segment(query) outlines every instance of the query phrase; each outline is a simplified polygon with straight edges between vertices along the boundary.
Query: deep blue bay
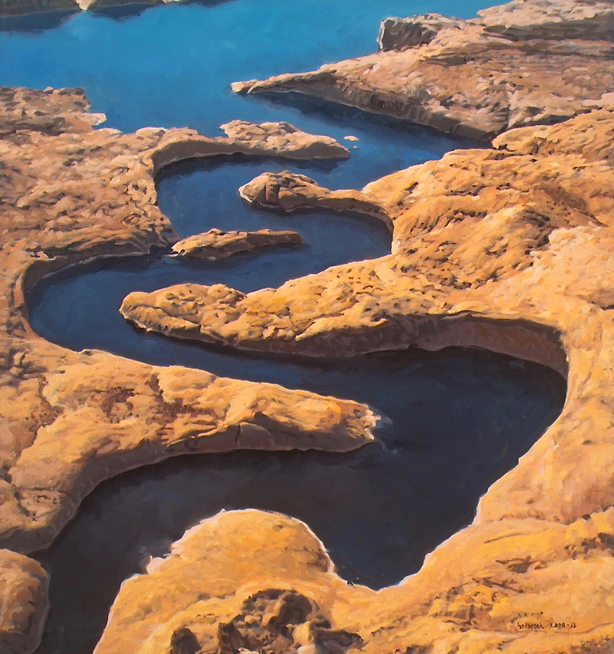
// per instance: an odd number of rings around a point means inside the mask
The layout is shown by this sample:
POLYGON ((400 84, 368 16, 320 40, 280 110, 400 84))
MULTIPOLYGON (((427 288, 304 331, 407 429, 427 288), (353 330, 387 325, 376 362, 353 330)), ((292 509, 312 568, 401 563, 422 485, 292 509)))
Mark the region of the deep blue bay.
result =
MULTIPOLYGON (((473 519, 477 502, 491 484, 512 467, 559 414, 565 395, 565 380, 545 367, 474 349, 451 348, 435 354, 412 350, 372 354, 345 360, 309 361, 232 352, 139 332, 123 320, 117 310, 125 294, 137 290, 149 291, 182 282, 221 283, 249 292, 342 263, 382 256, 390 252, 390 235, 380 224, 360 217, 311 212, 285 216, 250 209, 237 195, 237 188, 265 170, 294 169, 332 188, 357 187, 385 174, 473 144, 429 130, 322 104, 235 96, 229 91, 230 82, 292 71, 310 70, 324 63, 373 52, 380 19, 433 11, 459 16, 459 6, 449 0, 423 2, 356 0, 327 3, 320 0, 232 0, 199 4, 116 8, 102 13, 6 20, 0 35, 0 85, 84 87, 94 111, 107 114, 107 126, 129 131, 145 126, 189 126, 209 135, 219 135, 218 125, 236 118, 253 121, 286 120, 305 130, 332 136, 352 149, 349 161, 300 163, 265 158, 225 157, 178 163, 162 171, 157 180, 159 206, 182 237, 210 229, 295 229, 304 236, 305 246, 272 249, 215 263, 187 261, 160 253, 141 258, 109 260, 64 271, 38 284, 28 299, 32 325, 39 335, 71 349, 97 348, 156 365, 179 364, 249 381, 264 381, 365 402, 383 417, 375 443, 350 454, 236 452, 229 455, 185 456, 127 473, 99 485, 49 550, 37 556, 51 572, 51 613, 39 654, 91 654, 122 580, 140 571, 149 557, 163 555, 187 528, 221 510, 251 507, 282 512, 305 521, 325 544, 339 572, 346 580, 379 589, 419 570, 426 553, 473 519), (357 136, 358 142, 342 141, 347 134, 357 136)), ((471 16, 490 1, 463 3, 461 16, 471 16)))

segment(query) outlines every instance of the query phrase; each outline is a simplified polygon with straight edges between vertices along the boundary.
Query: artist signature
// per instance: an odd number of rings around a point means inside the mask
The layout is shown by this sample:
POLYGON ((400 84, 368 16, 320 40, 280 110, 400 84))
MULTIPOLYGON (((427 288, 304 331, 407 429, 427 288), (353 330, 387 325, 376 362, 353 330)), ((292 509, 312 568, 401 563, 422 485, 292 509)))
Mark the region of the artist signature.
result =
POLYGON ((516 627, 520 630, 544 630, 576 629, 578 625, 574 622, 565 622, 550 621, 546 622, 522 622, 516 623, 516 627))

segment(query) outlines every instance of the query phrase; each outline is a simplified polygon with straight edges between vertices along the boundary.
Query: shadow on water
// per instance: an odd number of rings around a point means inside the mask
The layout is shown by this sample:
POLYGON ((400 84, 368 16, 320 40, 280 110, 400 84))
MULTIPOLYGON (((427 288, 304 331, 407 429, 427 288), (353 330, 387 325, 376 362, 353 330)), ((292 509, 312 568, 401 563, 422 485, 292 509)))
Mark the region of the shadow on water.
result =
POLYGON ((0 32, 38 32, 55 29, 63 24, 80 11, 78 10, 60 10, 22 15, 7 15, 3 13, 0 6, 0 32))
MULTIPOLYGON (((144 12, 153 7, 158 6, 160 2, 138 2, 122 4, 114 4, 110 3, 97 3, 89 10, 92 15, 104 17, 119 20, 131 18, 140 16, 144 12)), ((213 7, 230 2, 236 2, 240 0, 182 0, 182 4, 194 4, 205 7, 213 7)))
POLYGON ((265 102, 272 105, 294 108, 307 115, 313 114, 320 116, 327 122, 364 127, 370 131, 374 129, 383 132, 397 135, 402 134, 414 138, 417 145, 420 141, 431 146, 434 141, 446 142, 450 148, 481 148, 492 147, 487 142, 480 142, 451 134, 444 133, 428 126, 424 126, 390 115, 385 115, 330 101, 294 91, 276 93, 260 92, 255 95, 244 96, 255 101, 265 102))

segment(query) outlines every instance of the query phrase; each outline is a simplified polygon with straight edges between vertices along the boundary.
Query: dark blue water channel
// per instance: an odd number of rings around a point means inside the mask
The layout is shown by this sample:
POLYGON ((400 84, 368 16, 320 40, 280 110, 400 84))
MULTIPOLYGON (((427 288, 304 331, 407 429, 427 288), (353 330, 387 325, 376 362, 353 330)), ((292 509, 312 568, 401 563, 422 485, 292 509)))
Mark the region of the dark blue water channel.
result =
MULTIPOLYGON (((565 381, 550 369, 479 350, 451 349, 436 353, 407 350, 336 360, 316 361, 249 355, 138 332, 121 318, 117 309, 127 292, 150 291, 176 283, 223 283, 247 292, 350 261, 379 257, 389 252, 390 236, 382 225, 364 218, 312 212, 285 216, 251 210, 238 197, 237 188, 265 170, 292 168, 330 187, 358 187, 379 176, 471 144, 447 136, 325 105, 235 97, 228 90, 229 82, 293 70, 307 70, 326 62, 372 52, 380 18, 435 10, 458 15, 458 5, 450 0, 409 1, 236 0, 146 9, 131 7, 106 13, 6 20, 0 38, 0 83, 7 85, 84 87, 96 111, 106 112, 109 125, 128 131, 146 125, 189 126, 213 135, 218 124, 232 119, 287 120, 304 129, 338 138, 353 134, 352 157, 345 162, 297 164, 269 159, 223 158, 177 164, 163 171, 157 180, 159 205, 183 237, 209 229, 295 229, 304 236, 305 246, 273 249, 216 263, 191 262, 162 253, 130 260, 113 260, 68 270, 40 283, 28 297, 32 326, 41 336, 72 349, 97 348, 153 364, 179 364, 245 380, 264 381, 365 402, 383 416, 377 442, 350 454, 237 452, 227 455, 182 457, 121 475, 96 488, 50 549, 38 557, 51 572, 52 608, 39 654, 89 654, 95 646, 121 582, 139 571, 150 556, 163 555, 187 528, 221 510, 251 507, 279 511, 304 520, 325 544, 339 572, 346 580, 380 589, 419 569, 426 553, 473 519, 477 502, 489 485, 511 468, 560 413, 565 393, 565 381)), ((470 16, 489 1, 464 2, 463 15, 470 16)))
MULTIPOLYGON (((479 350, 450 349, 437 354, 412 350, 374 354, 345 360, 302 361, 241 354, 140 332, 125 322, 116 309, 125 295, 134 290, 149 291, 179 282, 222 283, 247 291, 280 284, 288 278, 315 272, 329 265, 383 255, 389 251, 390 237, 383 225, 362 218, 327 214, 277 215, 250 210, 236 194, 237 187, 265 169, 280 169, 285 163, 232 158, 179 164, 165 171, 158 181, 159 204, 183 236, 216 226, 228 229, 273 227, 297 229, 307 242, 300 248, 280 248, 216 263, 194 262, 162 255, 106 262, 66 271, 40 284, 29 299, 32 326, 42 336, 73 349, 98 348, 154 364, 182 364, 241 379, 272 382, 368 403, 385 418, 377 432, 379 441, 351 454, 295 453, 271 454, 240 452, 228 455, 185 457, 131 472, 102 484, 85 502, 79 514, 41 559, 52 572, 51 597, 53 605, 41 654, 92 652, 121 581, 137 571, 150 555, 162 555, 187 528, 220 510, 251 507, 282 512, 303 519, 324 542, 342 577, 377 588, 396 582, 419 568, 426 553, 472 520, 478 500, 490 484, 510 469, 558 414, 564 399, 565 381, 550 369, 479 350)), ((317 166, 314 175, 327 173, 317 166)))

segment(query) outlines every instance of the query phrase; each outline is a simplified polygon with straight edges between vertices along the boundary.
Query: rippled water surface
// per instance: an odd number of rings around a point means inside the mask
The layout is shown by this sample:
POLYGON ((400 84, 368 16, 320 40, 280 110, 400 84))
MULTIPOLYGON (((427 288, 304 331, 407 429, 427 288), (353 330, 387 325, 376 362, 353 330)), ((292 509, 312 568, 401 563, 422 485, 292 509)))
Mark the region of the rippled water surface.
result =
MULTIPOLYGON (((189 126, 214 135, 219 124, 235 118, 289 121, 304 129, 337 137, 356 136, 348 162, 294 164, 273 159, 219 158, 204 162, 184 162, 165 170, 158 180, 159 205, 183 237, 209 229, 295 229, 303 235, 306 245, 238 256, 220 263, 190 262, 160 254, 133 260, 118 260, 77 268, 44 281, 29 297, 32 323, 38 334, 72 349, 97 348, 158 365, 181 364, 240 379, 272 382, 366 402, 382 416, 377 442, 351 454, 296 453, 270 454, 239 452, 228 455, 183 457, 122 475, 99 486, 41 561, 51 570, 52 610, 39 654, 90 654, 99 637, 120 583, 153 555, 160 555, 193 524, 223 509, 250 507, 281 511, 305 520, 326 545, 341 576, 379 589, 419 569, 425 554, 473 518, 477 501, 490 484, 511 468, 556 417, 564 400, 565 382, 550 369, 481 351, 454 349, 435 354, 413 350, 318 362, 245 355, 138 332, 123 320, 116 309, 129 291, 148 291, 181 282, 224 283, 247 292, 342 263, 387 255, 391 237, 381 225, 358 217, 314 212, 285 216, 253 211, 240 200, 236 189, 263 171, 290 168, 331 187, 358 187, 379 176, 472 144, 430 131, 320 104, 236 97, 227 90, 230 82, 294 70, 308 70, 326 62, 373 52, 378 21, 385 16, 434 11, 458 15, 460 6, 447 0, 418 3, 396 0, 296 0, 236 0, 228 2, 109 10, 106 15, 84 14, 6 21, 0 37, 0 84, 33 86, 83 86, 95 110, 107 113, 107 125, 129 131, 145 125, 189 126)), ((469 16, 489 2, 464 2, 461 15, 469 16)))

